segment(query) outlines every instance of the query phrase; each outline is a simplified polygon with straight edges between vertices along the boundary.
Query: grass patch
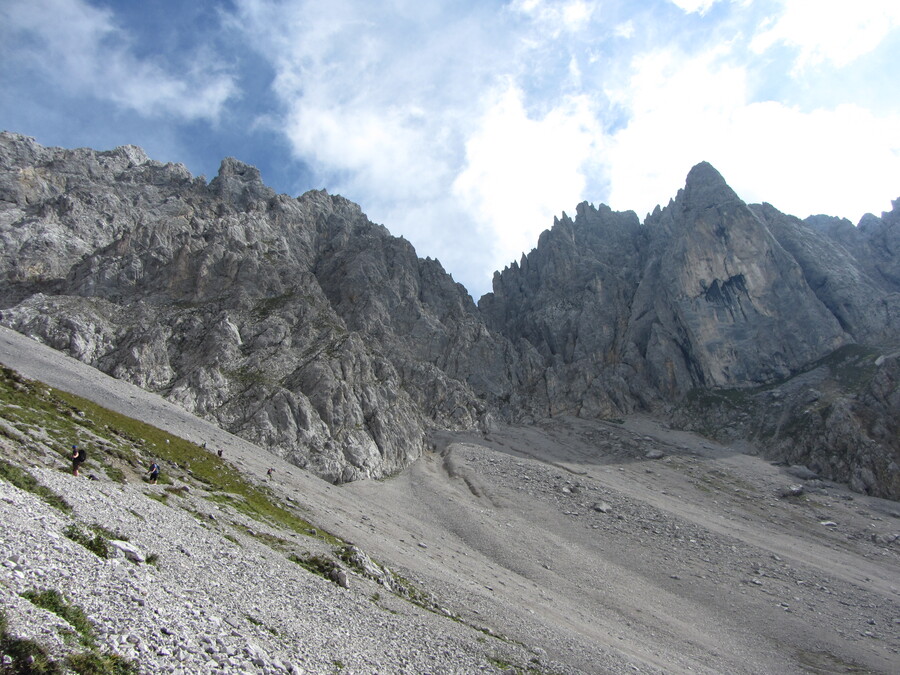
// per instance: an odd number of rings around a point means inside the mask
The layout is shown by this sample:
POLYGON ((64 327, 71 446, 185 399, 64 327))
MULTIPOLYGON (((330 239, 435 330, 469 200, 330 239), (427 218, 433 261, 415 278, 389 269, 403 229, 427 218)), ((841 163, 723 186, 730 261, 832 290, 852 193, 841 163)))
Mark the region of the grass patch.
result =
POLYGON ((89 647, 95 647, 94 629, 86 614, 78 606, 68 604, 63 596, 53 588, 40 591, 24 591, 21 596, 39 607, 58 615, 73 627, 81 637, 82 644, 89 647))
MULTIPOLYGON (((505 672, 512 672, 518 675, 552 675, 552 673, 543 669, 536 665, 520 666, 510 662, 503 658, 495 655, 486 657, 489 662, 495 667, 505 672)), ((536 659, 531 660, 536 662, 536 659)))
POLYGON ((709 388, 694 388, 686 395, 686 402, 690 405, 706 410, 721 405, 727 410, 738 411, 745 409, 757 389, 709 388))
POLYGON ((77 524, 73 523, 65 528, 63 532, 65 536, 79 544, 101 558, 105 559, 109 557, 109 539, 119 538, 115 536, 108 536, 108 532, 98 526, 94 526, 95 530, 91 533, 84 530, 77 524))
MULTIPOLYGON (((308 536, 311 524, 274 502, 269 490, 262 486, 253 485, 242 476, 239 471, 213 453, 195 444, 152 426, 106 409, 82 398, 63 392, 56 393, 76 409, 118 434, 142 440, 144 446, 159 462, 184 471, 193 479, 202 483, 215 495, 210 498, 228 503, 249 517, 281 527, 308 536)), ((339 539, 318 529, 318 536, 332 545, 341 543, 339 539)), ((165 481, 162 474, 159 481, 165 481)))
POLYGON ((129 537, 117 531, 109 529, 99 524, 94 523, 90 528, 93 532, 109 540, 129 541, 129 537))
POLYGON ((487 659, 493 666, 502 670, 505 670, 513 668, 513 665, 509 662, 502 658, 497 656, 488 656, 487 659))
POLYGON ((305 569, 337 584, 336 578, 341 566, 332 559, 322 555, 317 554, 300 556, 292 553, 289 557, 291 561, 297 563, 305 569))
POLYGON ((259 319, 265 318, 292 300, 296 296, 292 291, 284 294, 264 299, 258 302, 255 306, 252 311, 255 317, 259 319))
POLYGON ((35 641, 12 636, 8 631, 8 620, 5 613, 0 612, 0 653, 9 659, 8 663, 0 664, 0 671, 5 675, 62 675, 63 670, 49 655, 46 649, 35 641))
POLYGON ((0 477, 18 488, 36 495, 50 505, 64 512, 70 512, 72 508, 65 499, 48 488, 39 484, 37 480, 27 471, 4 460, 0 459, 0 477))
POLYGON ((168 501, 169 493, 161 493, 145 492, 144 495, 149 498, 157 501, 165 505, 168 505, 168 501))
MULTIPOLYGON (((48 438, 47 443, 57 447, 59 457, 68 462, 71 443, 88 446, 90 463, 93 459, 106 467, 111 465, 111 460, 124 461, 140 468, 155 460, 163 469, 159 483, 171 483, 171 476, 200 485, 250 518, 306 536, 315 536, 334 546, 344 543, 331 534, 314 527, 306 520, 278 504, 267 487, 253 484, 244 478, 239 471, 212 452, 158 428, 107 409, 77 395, 54 389, 42 383, 24 378, 11 369, 0 367, 0 416, 9 421, 11 426, 23 425, 43 429, 48 438)), ((165 504, 165 496, 152 496, 165 504)), ((115 480, 120 476, 112 469, 115 480)))
POLYGON ((66 661, 69 668, 79 675, 138 675, 140 671, 138 664, 133 661, 114 653, 103 653, 93 650, 93 651, 69 655, 66 661))
POLYGON ((279 636, 278 630, 270 626, 267 626, 263 621, 252 615, 248 614, 244 617, 253 625, 262 628, 266 630, 275 637, 279 636))
POLYGON ((268 378, 263 373, 246 366, 244 366, 238 369, 222 371, 224 375, 237 383, 244 388, 249 388, 255 385, 259 385, 274 384, 274 382, 268 378))
MULTIPOLYGON (((34 641, 13 636, 8 632, 8 620, 4 612, 0 612, 0 652, 5 660, 0 666, 0 672, 4 675, 62 675, 66 672, 73 672, 79 675, 137 675, 140 671, 137 663, 115 654, 98 652, 93 646, 86 652, 71 654, 65 659, 65 667, 56 662, 42 645, 34 641)), ((80 622, 84 612, 66 604, 61 598, 53 597, 46 592, 34 593, 38 606, 58 614, 58 608, 66 615, 59 614, 69 623, 73 620, 80 622), (49 606, 43 606, 40 602, 46 602, 49 606)))
POLYGON ((108 465, 103 467, 107 476, 111 481, 123 484, 127 482, 125 474, 123 470, 116 466, 108 465))
POLYGON ((247 529, 246 533, 257 540, 275 550, 286 550, 291 544, 291 542, 281 537, 267 533, 247 529))
POLYGON ((436 612, 436 608, 434 600, 427 592, 421 589, 409 580, 395 573, 392 573, 392 579, 401 589, 399 595, 411 602, 429 611, 436 612))
POLYGON ((733 493, 736 490, 741 490, 748 493, 755 493, 755 488, 748 482, 738 477, 726 472, 716 469, 712 469, 699 476, 699 480, 711 487, 720 491, 733 493))

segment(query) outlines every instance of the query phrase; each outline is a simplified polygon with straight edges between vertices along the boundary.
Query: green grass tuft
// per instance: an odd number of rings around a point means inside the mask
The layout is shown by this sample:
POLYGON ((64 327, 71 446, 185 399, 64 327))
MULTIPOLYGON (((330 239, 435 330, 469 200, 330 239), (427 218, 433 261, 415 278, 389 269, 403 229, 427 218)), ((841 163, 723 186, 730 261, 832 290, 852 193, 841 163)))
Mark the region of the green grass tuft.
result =
POLYGON ((62 594, 54 589, 47 589, 40 591, 24 591, 21 596, 36 605, 59 616, 72 626, 81 637, 82 643, 90 647, 94 647, 94 628, 84 612, 78 606, 68 604, 62 594))
POLYGON ((81 545, 99 557, 105 559, 109 557, 108 538, 102 533, 96 531, 92 534, 87 533, 78 525, 74 523, 65 528, 63 534, 70 539, 81 545))
POLYGON ((48 488, 39 484, 37 480, 27 471, 4 460, 0 459, 0 477, 18 488, 36 495, 50 505, 64 512, 70 512, 73 508, 65 499, 48 488))
POLYGON ((325 556, 319 554, 300 556, 292 553, 290 560, 300 565, 309 571, 322 577, 330 581, 335 581, 335 576, 340 567, 337 562, 325 556))
POLYGON ((140 671, 137 663, 114 653, 103 653, 93 650, 93 651, 69 655, 67 659, 67 664, 77 675, 137 675, 140 671))
POLYGON ((44 647, 32 640, 20 638, 10 635, 8 631, 8 620, 5 613, 0 612, 0 654, 8 658, 8 663, 0 664, 0 671, 5 675, 62 675, 63 671, 61 667, 53 661, 44 647))

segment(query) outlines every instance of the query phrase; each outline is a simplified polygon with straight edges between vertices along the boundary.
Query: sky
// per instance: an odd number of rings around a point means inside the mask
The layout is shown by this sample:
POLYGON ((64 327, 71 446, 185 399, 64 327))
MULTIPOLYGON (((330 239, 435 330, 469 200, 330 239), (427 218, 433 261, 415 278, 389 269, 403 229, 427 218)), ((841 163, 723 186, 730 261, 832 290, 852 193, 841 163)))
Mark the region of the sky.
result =
POLYGON ((540 233, 583 201, 644 215, 675 197, 692 165, 709 160, 745 202, 767 202, 798 218, 823 213, 858 222, 863 214, 889 211, 900 190, 900 4, 897 0, 473 0, 1 0, 0 11, 0 128, 34 137, 44 145, 109 149, 126 144, 141 145, 154 160, 184 163, 193 174, 215 177, 221 160, 230 155, 259 168, 267 185, 292 197, 321 187, 358 203, 371 220, 412 242, 420 257, 436 258, 477 299, 491 288, 492 275, 535 247, 540 233))

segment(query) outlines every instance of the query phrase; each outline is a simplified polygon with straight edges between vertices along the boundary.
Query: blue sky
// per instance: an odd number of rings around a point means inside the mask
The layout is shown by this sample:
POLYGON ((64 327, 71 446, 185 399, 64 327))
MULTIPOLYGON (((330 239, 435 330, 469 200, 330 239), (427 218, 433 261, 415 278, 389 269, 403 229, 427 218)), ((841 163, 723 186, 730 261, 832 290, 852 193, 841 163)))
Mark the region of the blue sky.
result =
POLYGON ((34 136, 41 144, 102 149, 136 143, 159 161, 183 162, 193 173, 213 177, 223 156, 233 156, 260 168, 267 185, 292 195, 322 187, 358 202, 371 219, 413 242, 420 256, 436 257, 476 298, 490 290, 491 275, 530 250, 555 217, 584 201, 645 214, 674 196, 692 165, 709 160, 746 202, 766 201, 799 217, 821 212, 857 221, 865 213, 889 210, 900 189, 900 4, 891 0, 544 0, 429 2, 425 0, 142 0, 2 0, 0 14, 0 128, 34 136))

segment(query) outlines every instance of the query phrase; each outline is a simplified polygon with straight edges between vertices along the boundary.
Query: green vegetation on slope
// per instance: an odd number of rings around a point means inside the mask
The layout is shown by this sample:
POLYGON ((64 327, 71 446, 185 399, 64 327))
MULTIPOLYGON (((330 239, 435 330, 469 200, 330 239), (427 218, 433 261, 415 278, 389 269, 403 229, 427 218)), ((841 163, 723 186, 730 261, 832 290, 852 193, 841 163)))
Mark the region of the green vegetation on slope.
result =
MULTIPOLYGON (((249 517, 308 536, 316 536, 333 545, 342 544, 340 540, 279 505, 268 487, 251 484, 232 466, 204 448, 153 426, 114 412, 74 394, 54 389, 40 382, 28 380, 9 368, 0 367, 0 434, 7 436, 27 456, 41 449, 68 461, 71 444, 78 444, 88 448, 88 459, 82 471, 102 470, 110 480, 123 481, 126 475, 136 477, 144 474, 149 463, 154 460, 164 467, 160 482, 171 482, 174 477, 210 492, 209 498, 220 503, 226 503, 249 517)), ((56 507, 66 509, 65 502, 40 486, 28 473, 7 462, 0 465, 0 477, 53 502, 56 507)))
POLYGON ((0 459, 0 478, 25 491, 33 493, 50 505, 64 512, 70 512, 72 507, 65 499, 48 488, 39 484, 35 478, 25 470, 4 460, 0 459))

